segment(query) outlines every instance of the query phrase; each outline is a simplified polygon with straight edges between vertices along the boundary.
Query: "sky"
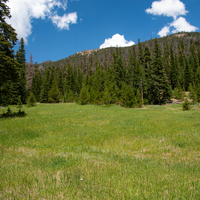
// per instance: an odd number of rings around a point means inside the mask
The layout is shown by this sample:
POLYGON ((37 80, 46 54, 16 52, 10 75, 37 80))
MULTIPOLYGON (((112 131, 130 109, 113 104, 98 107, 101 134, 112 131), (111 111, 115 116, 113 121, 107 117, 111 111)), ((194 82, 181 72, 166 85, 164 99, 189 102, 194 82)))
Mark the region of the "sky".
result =
MULTIPOLYGON (((138 38, 142 42, 156 37, 158 38, 181 31, 185 31, 189 32, 200 31, 200 23, 199 16, 200 0, 139 0, 61 0, 10 0, 7 4, 10 9, 12 17, 7 19, 7 23, 11 24, 18 34, 18 39, 23 37, 25 41, 26 58, 28 63, 32 52, 33 62, 40 63, 49 60, 56 61, 85 50, 104 48, 112 46, 118 46, 122 47, 126 46, 130 46, 138 43, 138 38)), ((18 50, 18 45, 15 45, 14 50, 18 50)))

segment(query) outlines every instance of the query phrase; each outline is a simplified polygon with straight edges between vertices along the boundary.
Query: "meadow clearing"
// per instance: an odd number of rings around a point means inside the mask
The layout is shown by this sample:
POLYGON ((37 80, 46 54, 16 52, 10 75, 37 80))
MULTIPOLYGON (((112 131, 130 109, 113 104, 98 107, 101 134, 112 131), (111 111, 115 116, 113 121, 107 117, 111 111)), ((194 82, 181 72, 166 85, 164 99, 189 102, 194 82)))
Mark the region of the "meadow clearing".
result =
MULTIPOLYGON (((0 199, 200 199, 200 105, 195 105, 190 111, 182 111, 182 105, 146 106, 142 108, 127 109, 115 105, 108 107, 89 105, 80 106, 74 103, 40 104, 30 108, 24 107, 23 110, 28 114, 24 117, 6 118, 0 118, 0 199)), ((16 106, 11 106, 11 111, 17 111, 16 106)))

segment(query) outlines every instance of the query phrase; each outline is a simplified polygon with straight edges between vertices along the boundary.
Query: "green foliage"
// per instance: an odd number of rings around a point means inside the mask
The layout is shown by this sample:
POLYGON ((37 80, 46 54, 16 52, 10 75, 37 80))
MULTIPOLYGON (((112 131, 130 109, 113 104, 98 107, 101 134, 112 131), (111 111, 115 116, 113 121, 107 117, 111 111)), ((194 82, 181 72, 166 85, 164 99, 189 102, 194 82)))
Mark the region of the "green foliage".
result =
POLYGON ((48 102, 51 103, 59 103, 59 102, 61 98, 61 94, 57 86, 55 79, 53 79, 52 83, 51 88, 48 93, 48 102))
POLYGON ((138 88, 136 95, 136 106, 140 108, 142 108, 143 104, 142 100, 142 96, 139 89, 138 88))
POLYGON ((187 98, 185 98, 184 101, 183 105, 182 103, 183 109, 183 111, 190 110, 192 107, 189 102, 187 98))
POLYGON ((42 79, 40 71, 37 69, 35 71, 35 75, 32 80, 31 89, 31 93, 32 91, 37 101, 40 101, 41 89, 42 83, 42 79))
POLYGON ((69 102, 73 102, 75 100, 75 96, 72 90, 70 88, 67 98, 68 103, 69 102))
POLYGON ((152 68, 150 69, 149 94, 150 94, 149 98, 149 102, 161 104, 165 103, 165 102, 171 98, 170 93, 169 81, 168 81, 167 77, 162 61, 161 49, 160 48, 157 39, 155 39, 154 46, 154 55, 153 59, 152 68))
POLYGON ((29 98, 28 99, 28 107, 31 107, 36 106, 36 100, 34 95, 31 91, 29 98))
POLYGON ((110 106, 110 105, 112 102, 111 94, 108 88, 106 87, 103 93, 102 102, 104 105, 109 106, 110 106))
POLYGON ((0 52, 0 105, 17 104, 19 93, 19 68, 15 59, 14 54, 13 45, 15 45, 17 40, 15 29, 10 25, 6 23, 6 19, 11 17, 9 8, 6 3, 7 3, 7 0, 3 0, 1 1, 0 2, 0 52))
POLYGON ((45 74, 44 81, 41 89, 41 93, 40 102, 43 103, 48 103, 48 94, 51 86, 50 83, 50 68, 48 68, 45 74))
POLYGON ((195 91, 191 83, 190 84, 188 89, 190 93, 189 92, 189 96, 193 101, 193 103, 196 103, 197 101, 197 96, 195 91))
POLYGON ((174 98, 176 99, 183 100, 184 96, 183 91, 181 87, 180 83, 178 83, 178 86, 174 88, 174 98))
POLYGON ((132 108, 136 105, 135 98, 135 96, 132 88, 125 83, 122 84, 121 95, 121 104, 123 107, 132 108))
POLYGON ((83 82, 82 90, 81 88, 80 95, 79 104, 84 105, 88 103, 89 101, 90 96, 87 85, 84 83, 83 82))
POLYGON ((21 97, 19 96, 17 107, 20 108, 24 107, 23 106, 23 104, 21 100, 21 97))
POLYGON ((25 56, 26 52, 24 47, 25 45, 24 39, 22 37, 19 43, 19 49, 16 53, 16 59, 18 63, 19 67, 19 95, 20 93, 22 103, 25 103, 26 101, 27 96, 26 81, 27 83, 26 78, 26 74, 25 70, 26 66, 26 61, 25 56))

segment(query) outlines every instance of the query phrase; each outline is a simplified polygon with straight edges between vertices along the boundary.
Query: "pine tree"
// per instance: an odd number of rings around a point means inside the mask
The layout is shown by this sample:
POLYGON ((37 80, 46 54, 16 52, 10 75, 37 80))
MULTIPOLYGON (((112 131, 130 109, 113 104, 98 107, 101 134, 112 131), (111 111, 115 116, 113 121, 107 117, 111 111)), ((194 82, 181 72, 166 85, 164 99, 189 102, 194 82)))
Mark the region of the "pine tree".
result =
POLYGON ((112 100, 110 92, 108 88, 106 86, 105 89, 103 93, 102 99, 102 103, 107 106, 111 106, 110 105, 112 102, 112 100))
POLYGON ((122 83, 121 96, 121 104, 123 107, 132 108, 135 106, 136 102, 135 103, 135 98, 133 90, 131 87, 131 86, 126 85, 126 83, 124 82, 122 83))
POLYGON ((51 88, 48 93, 48 102, 51 103, 59 103, 61 96, 60 92, 57 86, 56 81, 54 78, 52 82, 51 88))
POLYGON ((178 72, 175 60, 173 50, 171 46, 170 53, 170 80, 172 88, 173 89, 177 86, 178 80, 178 72))
POLYGON ((39 70, 36 68, 34 78, 33 76, 31 87, 31 91, 34 95, 36 99, 36 101, 40 101, 41 92, 42 80, 41 74, 39 70))
POLYGON ((166 72, 167 77, 170 81, 170 55, 168 42, 166 42, 166 43, 163 54, 163 62, 164 68, 166 72))
POLYGON ((151 102, 161 104, 166 102, 166 100, 169 100, 171 95, 170 94, 170 89, 169 84, 167 78, 166 71, 165 73, 164 67, 162 62, 162 58, 161 51, 160 47, 159 47, 157 39, 155 39, 154 46, 154 54, 152 67, 151 72, 151 77, 152 81, 151 86, 151 102))
POLYGON ((114 61, 113 64, 113 68, 115 71, 115 81, 118 88, 121 89, 122 85, 122 82, 126 81, 125 80, 126 73, 126 69, 122 58, 120 54, 119 56, 118 53, 119 49, 117 47, 117 51, 116 55, 114 51, 113 56, 114 61))
POLYGON ((136 95, 136 106, 140 108, 144 105, 143 104, 142 96, 139 89, 138 88, 136 95))
POLYGON ((144 64, 144 56, 142 46, 140 42, 140 39, 138 39, 138 43, 139 57, 139 64, 142 65, 144 64))
POLYGON ((62 71, 59 69, 58 76, 58 88, 61 94, 64 95, 64 80, 62 71))
POLYGON ((86 86, 85 82, 84 80, 81 91, 80 92, 80 99, 79 103, 82 105, 84 105, 88 103, 90 96, 89 98, 89 93, 87 85, 86 86))
POLYGON ((44 81, 41 89, 41 93, 40 102, 43 103, 47 103, 48 101, 48 93, 50 89, 51 85, 50 84, 50 68, 48 68, 45 74, 44 81))
POLYGON ((179 75, 179 83, 184 86, 185 85, 184 78, 184 72, 185 66, 183 52, 181 45, 179 48, 178 58, 179 70, 180 77, 179 75))
POLYGON ((16 33, 13 27, 10 25, 6 23, 6 18, 11 18, 10 11, 7 5, 6 4, 8 0, 1 0, 0 3, 0 56, 0 105, 7 105, 13 103, 17 104, 19 96, 20 95, 18 90, 19 88, 19 69, 15 60, 14 55, 13 45, 15 45, 17 40, 16 33))
POLYGON ((19 80, 19 95, 20 93, 22 103, 25 103, 26 101, 27 96, 26 81, 26 71, 25 73, 26 63, 25 54, 26 52, 24 48, 25 43, 23 38, 21 38, 19 45, 20 45, 19 49, 16 54, 16 58, 19 66, 19 75, 20 73, 19 80))
MULTIPOLYGON (((115 77, 113 68, 110 67, 108 68, 107 69, 105 77, 105 82, 104 87, 105 89, 106 88, 106 91, 107 89, 111 97, 111 102, 109 103, 113 103, 112 104, 117 102, 119 97, 119 90, 117 86, 115 81, 115 77)), ((104 93, 105 91, 105 90, 104 88, 104 93)))
POLYGON ((31 91, 29 98, 28 99, 28 107, 31 107, 36 105, 36 100, 34 95, 31 91))
POLYGON ((185 59, 185 71, 184 75, 185 89, 187 92, 190 82, 192 85, 193 80, 192 82, 193 78, 193 74, 192 71, 188 62, 188 59, 185 59))

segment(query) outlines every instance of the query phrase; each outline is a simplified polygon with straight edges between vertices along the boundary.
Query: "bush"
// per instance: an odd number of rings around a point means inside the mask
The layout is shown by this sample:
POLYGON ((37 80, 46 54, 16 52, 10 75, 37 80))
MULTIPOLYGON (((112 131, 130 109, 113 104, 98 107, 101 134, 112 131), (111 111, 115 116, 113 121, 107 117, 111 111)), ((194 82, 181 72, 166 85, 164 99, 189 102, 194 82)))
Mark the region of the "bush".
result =
POLYGON ((36 100, 34 95, 31 91, 29 98, 28 99, 28 107, 31 107, 36 106, 36 100))
POLYGON ((23 106, 21 99, 21 96, 19 96, 17 107, 18 108, 22 108, 23 106))
POLYGON ((188 110, 190 110, 192 107, 189 102, 187 98, 184 99, 183 107, 183 111, 188 110))

